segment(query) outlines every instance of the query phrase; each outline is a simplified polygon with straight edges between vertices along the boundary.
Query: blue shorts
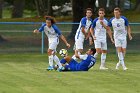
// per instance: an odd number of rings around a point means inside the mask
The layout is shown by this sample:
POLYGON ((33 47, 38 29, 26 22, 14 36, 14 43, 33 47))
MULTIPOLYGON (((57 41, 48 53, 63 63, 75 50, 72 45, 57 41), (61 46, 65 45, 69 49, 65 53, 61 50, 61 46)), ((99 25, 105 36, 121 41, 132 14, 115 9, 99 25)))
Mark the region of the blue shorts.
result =
POLYGON ((73 59, 68 63, 70 64, 65 65, 65 69, 68 71, 77 71, 77 66, 79 63, 73 59))

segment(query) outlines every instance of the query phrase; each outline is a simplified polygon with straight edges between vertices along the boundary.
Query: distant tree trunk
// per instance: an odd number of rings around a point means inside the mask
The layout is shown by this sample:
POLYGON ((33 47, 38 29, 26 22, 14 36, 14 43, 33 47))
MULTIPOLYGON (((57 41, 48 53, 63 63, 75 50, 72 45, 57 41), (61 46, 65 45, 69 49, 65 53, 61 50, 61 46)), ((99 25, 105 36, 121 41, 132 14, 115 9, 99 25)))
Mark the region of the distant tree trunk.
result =
POLYGON ((36 8, 37 8, 38 16, 42 16, 46 15, 45 4, 46 3, 42 0, 35 0, 36 8))
POLYGON ((124 11, 124 1, 126 0, 118 0, 117 4, 118 2, 118 6, 117 7, 121 8, 122 11, 124 11))
POLYGON ((14 0, 14 6, 12 12, 12 18, 19 18, 23 17, 24 6, 25 4, 25 0, 14 0))
POLYGON ((35 0, 36 7, 38 14, 38 16, 45 16, 46 15, 53 16, 53 12, 52 7, 53 0, 35 0))
POLYGON ((138 12, 140 12, 140 0, 136 0, 135 10, 138 12))
MULTIPOLYGON (((80 3, 79 0, 72 0, 72 6, 73 18, 73 22, 77 22, 76 23, 78 22, 79 23, 81 19, 81 18, 85 16, 85 12, 84 14, 86 8, 90 8, 89 7, 93 9, 94 11, 95 3, 96 0, 80 0, 80 3)), ((73 24, 72 26, 72 30, 69 36, 69 38, 74 38, 76 31, 78 28, 79 24, 73 24)))
POLYGON ((99 4, 99 7, 102 8, 106 9, 107 1, 108 0, 98 0, 99 4))
POLYGON ((0 0, 0 18, 2 18, 2 14, 3 6, 3 0, 0 0))
POLYGON ((107 9, 107 13, 111 13, 114 9, 116 6, 116 0, 109 0, 109 8, 107 9))
POLYGON ((47 15, 52 16, 53 16, 52 3, 53 0, 48 0, 47 4, 48 8, 47 6, 48 12, 47 10, 47 15))

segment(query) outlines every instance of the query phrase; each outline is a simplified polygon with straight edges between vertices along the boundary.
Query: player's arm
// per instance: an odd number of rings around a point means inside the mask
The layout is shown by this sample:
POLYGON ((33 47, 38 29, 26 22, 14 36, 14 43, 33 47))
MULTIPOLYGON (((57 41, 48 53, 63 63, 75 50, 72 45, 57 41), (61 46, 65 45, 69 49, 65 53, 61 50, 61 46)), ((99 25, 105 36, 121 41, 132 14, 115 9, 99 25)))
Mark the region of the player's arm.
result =
POLYGON ((44 26, 46 26, 46 24, 42 24, 42 26, 38 29, 36 29, 32 32, 34 33, 38 33, 44 31, 44 26))
POLYGON ((90 33, 93 39, 96 40, 96 38, 94 34, 94 28, 92 26, 90 29, 90 33))
POLYGON ((85 31, 85 27, 82 27, 81 29, 82 33, 86 36, 84 37, 87 37, 87 35, 85 31))
POLYGON ((70 48, 70 45, 67 41, 65 37, 61 34, 60 37, 67 47, 70 48))
POLYGON ((62 40, 69 49, 70 45, 67 41, 65 37, 63 36, 61 32, 56 25, 52 25, 52 26, 57 34, 59 35, 62 40))
POLYGON ((127 27, 127 29, 128 35, 130 40, 132 40, 131 29, 129 24, 127 27))
POLYGON ((113 34, 110 27, 108 26, 107 25, 107 30, 106 30, 110 38, 112 43, 114 44, 113 35, 113 34))

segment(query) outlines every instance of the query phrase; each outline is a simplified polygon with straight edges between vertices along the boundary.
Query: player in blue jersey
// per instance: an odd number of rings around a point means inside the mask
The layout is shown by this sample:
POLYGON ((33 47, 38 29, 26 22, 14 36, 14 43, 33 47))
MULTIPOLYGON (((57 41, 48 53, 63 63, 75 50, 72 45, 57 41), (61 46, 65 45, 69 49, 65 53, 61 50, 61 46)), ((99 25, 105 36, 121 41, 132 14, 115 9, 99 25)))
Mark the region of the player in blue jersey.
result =
MULTIPOLYGON (((89 34, 89 30, 91 26, 92 22, 91 15, 92 17, 92 9, 91 8, 87 8, 86 11, 86 17, 83 17, 81 20, 78 28, 75 36, 75 43, 74 50, 77 50, 79 54, 81 54, 83 50, 83 44, 85 39, 88 39, 89 34)), ((77 59, 75 58, 77 57, 73 56, 74 59, 77 59)))
POLYGON ((64 68, 63 71, 88 71, 93 65, 94 67, 94 65, 96 61, 96 60, 93 55, 97 52, 96 51, 94 48, 89 49, 86 53, 87 54, 82 55, 79 55, 77 50, 75 50, 75 57, 76 57, 82 60, 81 62, 78 62, 69 56, 64 57, 61 61, 60 61, 64 68))
POLYGON ((125 66, 124 59, 126 51, 127 43, 127 34, 128 32, 128 36, 130 40, 132 40, 131 31, 131 27, 130 29, 129 23, 126 17, 122 16, 121 17, 121 12, 120 8, 115 8, 114 11, 114 17, 110 19, 109 26, 112 27, 113 27, 114 35, 115 46, 117 50, 118 54, 119 61, 116 66, 116 69, 118 69, 120 65, 121 64, 123 68, 123 70, 127 70, 128 68, 125 66))
POLYGON ((109 69, 105 67, 105 63, 107 51, 107 38, 106 33, 107 31, 112 42, 114 42, 113 39, 111 30, 108 30, 107 28, 108 24, 108 20, 104 17, 105 15, 105 10, 104 8, 100 8, 98 11, 98 13, 99 17, 95 18, 93 21, 92 25, 90 29, 91 34, 93 38, 95 47, 96 48, 96 52, 94 56, 95 58, 99 55, 97 54, 101 54, 101 62, 100 69, 104 70, 105 69, 109 69))
POLYGON ((48 52, 49 62, 49 68, 48 66, 47 70, 53 70, 53 64, 54 66, 53 61, 57 62, 56 63, 59 67, 60 70, 62 67, 62 66, 59 59, 56 55, 55 52, 56 54, 56 50, 58 43, 59 45, 59 39, 60 37, 69 49, 70 45, 62 34, 61 32, 55 24, 55 22, 54 18, 53 18, 49 16, 47 16, 46 19, 46 23, 43 24, 38 30, 36 29, 35 28, 34 33, 36 33, 44 31, 48 38, 49 44, 48 52))

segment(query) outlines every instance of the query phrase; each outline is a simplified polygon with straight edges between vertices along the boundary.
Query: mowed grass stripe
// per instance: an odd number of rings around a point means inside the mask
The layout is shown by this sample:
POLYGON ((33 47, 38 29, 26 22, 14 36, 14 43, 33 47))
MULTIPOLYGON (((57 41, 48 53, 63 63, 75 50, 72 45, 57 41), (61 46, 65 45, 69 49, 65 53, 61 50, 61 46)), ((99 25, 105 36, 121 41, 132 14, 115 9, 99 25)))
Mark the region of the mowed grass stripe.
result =
POLYGON ((123 71, 121 68, 118 72, 114 69, 117 62, 117 60, 116 55, 108 55, 107 63, 106 65, 111 69, 104 71, 99 70, 100 61, 99 60, 100 58, 97 59, 97 62, 94 67, 87 72, 66 72, 46 71, 45 68, 47 67, 48 63, 47 55, 33 54, 28 54, 12 55, 8 54, 10 55, 4 55, 0 56, 0 93, 50 93, 48 92, 55 93, 61 93, 63 92, 70 93, 116 93, 120 92, 131 93, 139 93, 140 91, 139 86, 140 88, 139 81, 140 76, 139 67, 140 63, 139 62, 139 58, 134 58, 136 57, 140 57, 136 55, 132 56, 131 54, 127 56, 126 61, 126 65, 127 65, 129 69, 128 71, 123 71), (133 63, 133 59, 135 60, 133 63))

